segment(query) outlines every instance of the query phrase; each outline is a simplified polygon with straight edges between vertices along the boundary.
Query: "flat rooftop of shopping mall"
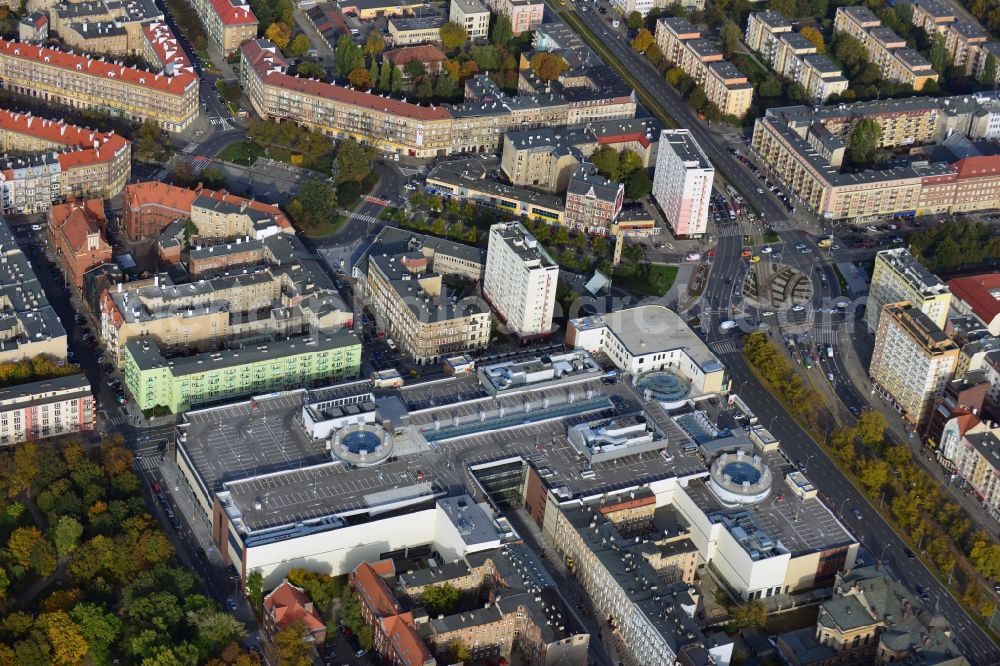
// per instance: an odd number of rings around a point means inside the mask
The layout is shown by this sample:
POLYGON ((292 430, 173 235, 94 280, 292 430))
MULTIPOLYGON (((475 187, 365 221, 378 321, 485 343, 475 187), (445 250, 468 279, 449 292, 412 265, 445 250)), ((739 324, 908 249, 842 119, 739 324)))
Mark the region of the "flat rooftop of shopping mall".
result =
MULTIPOLYGON (((560 350, 544 356, 513 356, 482 363, 474 374, 393 389, 378 389, 368 380, 256 398, 241 403, 187 413, 177 444, 177 459, 203 495, 205 511, 210 511, 217 493, 238 513, 248 534, 322 520, 348 525, 464 493, 483 495, 475 471, 509 462, 530 465, 561 500, 584 499, 672 478, 686 478, 698 484, 709 474, 705 462, 721 450, 752 446, 742 425, 748 420, 747 407, 709 396, 669 415, 658 401, 646 399, 626 382, 613 383, 586 352, 560 350), (571 435, 575 426, 583 427, 591 438, 585 443, 571 435)), ((790 497, 788 501, 768 501, 767 527, 799 551, 834 536, 838 526, 826 524, 828 511, 790 497)), ((707 489, 694 495, 709 513, 728 513, 721 505, 713 506, 707 489)))

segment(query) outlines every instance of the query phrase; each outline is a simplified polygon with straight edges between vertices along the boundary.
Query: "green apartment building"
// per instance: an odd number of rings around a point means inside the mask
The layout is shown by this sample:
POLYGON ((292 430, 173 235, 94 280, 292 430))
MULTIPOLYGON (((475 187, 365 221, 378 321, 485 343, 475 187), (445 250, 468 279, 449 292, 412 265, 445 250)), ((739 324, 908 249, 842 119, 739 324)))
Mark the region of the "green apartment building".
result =
POLYGON ((126 344, 122 367, 126 386, 132 398, 140 409, 145 410, 159 406, 168 407, 175 415, 194 406, 236 398, 358 377, 361 361, 361 343, 354 333, 345 328, 331 334, 295 338, 238 349, 202 353, 187 357, 165 359, 154 340, 145 338, 134 339, 126 344))

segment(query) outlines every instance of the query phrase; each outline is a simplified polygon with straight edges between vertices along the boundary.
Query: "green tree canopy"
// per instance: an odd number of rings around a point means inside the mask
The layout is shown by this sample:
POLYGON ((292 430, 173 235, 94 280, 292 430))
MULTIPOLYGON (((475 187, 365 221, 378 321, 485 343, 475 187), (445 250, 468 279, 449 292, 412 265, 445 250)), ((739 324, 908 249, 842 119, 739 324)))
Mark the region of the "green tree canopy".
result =
POLYGON ((506 46, 512 40, 513 36, 512 24, 508 16, 502 13, 496 13, 491 32, 491 38, 493 43, 498 46, 506 46))
POLYGON ((852 129, 848 139, 847 153, 852 162, 858 165, 869 165, 873 163, 876 156, 876 152, 880 146, 882 133, 880 123, 875 118, 864 118, 856 123, 852 129))
POLYGON ((463 47, 468 40, 468 36, 464 28, 459 24, 452 22, 448 22, 443 25, 440 30, 440 37, 443 50, 448 53, 452 53, 463 47))

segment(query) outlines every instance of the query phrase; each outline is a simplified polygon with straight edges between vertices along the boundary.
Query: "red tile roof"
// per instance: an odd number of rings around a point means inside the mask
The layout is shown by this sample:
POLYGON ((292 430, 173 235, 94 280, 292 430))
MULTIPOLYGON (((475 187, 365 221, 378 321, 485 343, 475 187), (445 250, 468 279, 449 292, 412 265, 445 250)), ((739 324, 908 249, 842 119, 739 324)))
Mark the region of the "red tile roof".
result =
POLYGON ((292 91, 338 101, 355 106, 370 109, 391 115, 426 121, 450 119, 452 115, 443 107, 433 107, 423 106, 344 87, 332 84, 295 77, 284 73, 272 72, 263 77, 265 83, 292 91))
POLYGON ((27 135, 56 144, 79 149, 60 153, 58 158, 63 169, 110 161, 131 143, 118 134, 93 131, 82 127, 6 110, 0 108, 0 129, 27 135))
POLYGON ((103 224, 105 217, 103 201, 99 199, 89 199, 82 202, 69 202, 53 206, 49 214, 50 223, 66 238, 66 245, 75 255, 86 249, 88 236, 97 233, 100 237, 99 246, 110 249, 103 237, 103 224))
POLYGON ((282 72, 286 64, 269 40, 257 39, 242 46, 244 57, 266 84, 291 91, 337 101, 359 107, 366 108, 391 115, 426 121, 445 120, 452 117, 449 111, 442 107, 423 106, 323 82, 295 77, 282 72))
POLYGON ((381 575, 368 563, 362 563, 355 568, 352 577, 352 584, 363 601, 373 613, 381 617, 386 618, 400 613, 402 609, 381 575))
POLYGON ((189 189, 179 187, 158 181, 147 181, 126 186, 125 195, 131 210, 136 210, 145 205, 155 204, 168 208, 189 212, 196 198, 200 196, 236 204, 247 203, 248 207, 254 210, 272 215, 277 226, 288 229, 292 226, 287 217, 277 206, 254 200, 249 200, 229 193, 223 190, 219 191, 202 188, 189 189))
POLYGON ((412 613, 408 612, 382 619, 384 633, 388 638, 390 644, 397 657, 398 662, 406 666, 421 666, 431 660, 432 656, 426 646, 417 634, 413 624, 412 613))
MULTIPOLYGON (((173 67, 175 72, 192 67, 190 62, 177 40, 174 34, 166 23, 153 22, 142 25, 144 36, 164 68, 173 67)), ((187 71, 193 72, 193 68, 187 71)))
POLYGON ((967 432, 981 423, 981 420, 975 415, 962 408, 958 408, 953 413, 958 426, 959 435, 963 435, 967 432))
POLYGON ((947 284, 953 295, 968 304, 975 315, 988 325, 1000 314, 1000 301, 991 291, 1000 291, 1000 273, 989 273, 974 276, 962 277, 950 280, 947 284))
POLYGON ((650 144, 650 139, 646 134, 637 132, 633 133, 614 135, 603 135, 598 138, 598 143, 604 145, 609 144, 633 142, 634 141, 640 143, 644 148, 648 148, 650 144))
POLYGON ((444 62, 448 58, 438 47, 431 45, 420 45, 403 47, 383 52, 383 57, 387 59, 397 67, 403 67, 408 63, 415 60, 425 64, 430 63, 444 62))
POLYGON ((304 623, 310 632, 324 630, 325 626, 312 607, 312 602, 302 589, 285 581, 267 596, 264 601, 264 607, 272 616, 277 627, 281 628, 300 620, 304 623))
POLYGON ((977 156, 965 157, 954 164, 957 170, 958 178, 973 178, 989 176, 994 176, 1000 173, 1000 156, 996 155, 991 155, 987 156, 977 156))
MULTIPOLYGON (((214 11, 219 16, 222 23, 228 26, 235 25, 255 24, 258 22, 256 17, 250 8, 249 4, 235 4, 230 0, 210 0, 214 11)), ((234 0, 238 3, 240 0, 234 0)))
POLYGON ((69 70, 75 70, 91 76, 116 79, 129 84, 157 89, 167 94, 180 95, 192 85, 197 85, 197 76, 190 72, 183 72, 174 76, 156 74, 133 68, 114 64, 89 57, 42 47, 33 44, 16 42, 0 39, 0 54, 47 64, 69 70))

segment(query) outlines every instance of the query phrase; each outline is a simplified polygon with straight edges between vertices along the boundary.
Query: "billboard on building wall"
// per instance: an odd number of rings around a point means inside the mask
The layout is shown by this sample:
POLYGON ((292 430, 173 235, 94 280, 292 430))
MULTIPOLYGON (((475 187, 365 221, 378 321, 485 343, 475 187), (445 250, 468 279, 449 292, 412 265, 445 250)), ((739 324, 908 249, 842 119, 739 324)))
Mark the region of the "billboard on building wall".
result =
POLYGON ((424 141, 424 125, 419 125, 416 130, 416 146, 422 146, 424 141))

